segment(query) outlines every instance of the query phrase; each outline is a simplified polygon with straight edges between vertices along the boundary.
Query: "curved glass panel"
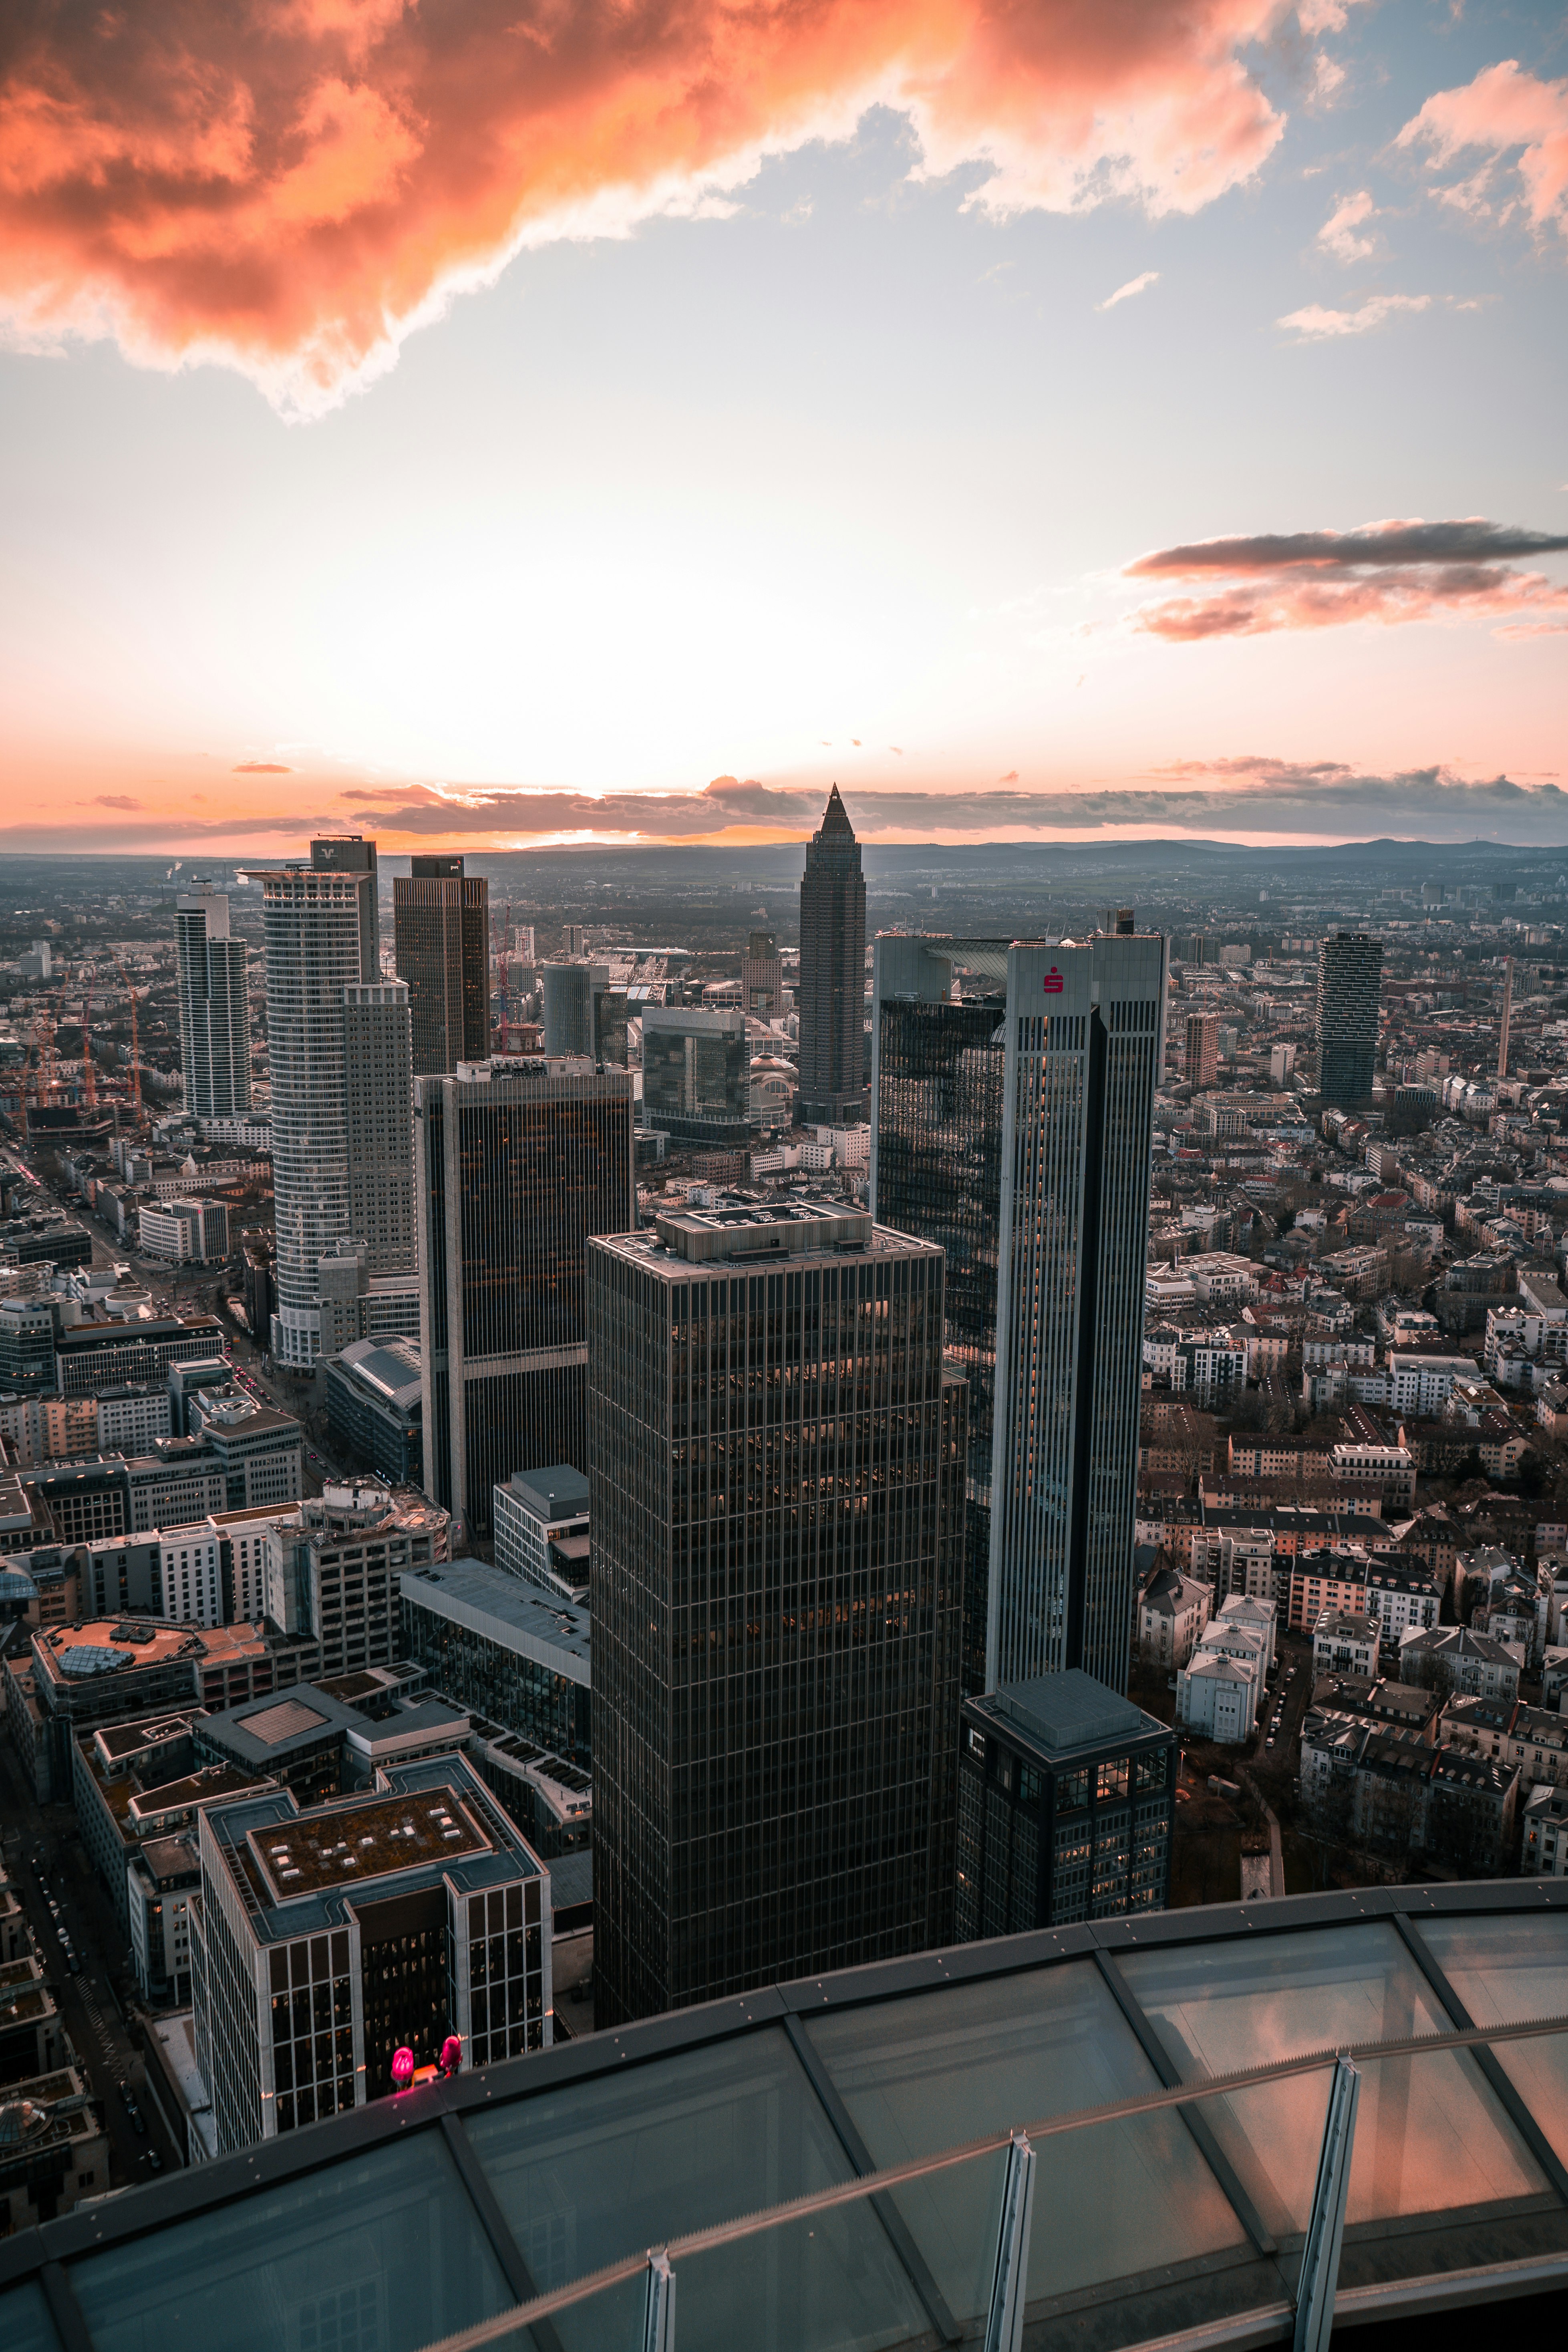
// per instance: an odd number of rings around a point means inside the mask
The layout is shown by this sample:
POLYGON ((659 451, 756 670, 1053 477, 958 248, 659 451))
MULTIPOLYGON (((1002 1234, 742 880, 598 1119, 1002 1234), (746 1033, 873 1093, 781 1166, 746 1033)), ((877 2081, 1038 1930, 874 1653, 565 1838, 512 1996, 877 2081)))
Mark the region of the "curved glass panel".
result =
POLYGON ((0 2294, 0 2345, 5 2346, 5 2352, 59 2352, 59 2342, 49 2315, 41 2288, 30 2280, 0 2294))
MULTIPOLYGON (((1479 2025, 1518 2023, 1539 2018, 1568 2015, 1568 1913, 1478 1916, 1419 1919, 1418 1932, 1473 2021, 1479 2025)), ((1494 2055, 1559 2157, 1568 2163, 1568 2035, 1498 2045, 1494 2055)))

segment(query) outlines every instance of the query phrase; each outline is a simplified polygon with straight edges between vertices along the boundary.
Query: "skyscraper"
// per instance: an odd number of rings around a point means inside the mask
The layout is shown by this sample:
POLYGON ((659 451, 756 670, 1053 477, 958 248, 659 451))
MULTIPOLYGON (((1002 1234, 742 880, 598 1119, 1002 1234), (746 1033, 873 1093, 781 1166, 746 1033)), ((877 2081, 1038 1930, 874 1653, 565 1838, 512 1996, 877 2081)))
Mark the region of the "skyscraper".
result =
POLYGON ((1381 940, 1369 935, 1340 931, 1327 936, 1320 945, 1318 994, 1319 1094, 1326 1104, 1342 1108, 1371 1101, 1373 1089, 1383 948, 1381 940))
POLYGON ((1166 966, 1163 940, 1148 936, 1098 937, 1087 945, 1015 946, 1009 954, 1008 1066, 1003 1137, 997 1376, 987 1688, 1077 1666, 1120 1692, 1127 1687, 1133 1595, 1133 1538, 1153 1097, 1163 1059, 1166 966))
POLYGON ((991 985, 985 992, 952 998, 952 965, 941 951, 953 943, 889 935, 877 939, 874 953, 872 1213, 879 1222, 942 1246, 945 1255, 946 1348, 969 1381, 965 1536, 961 1677, 966 1696, 984 1689, 993 1451, 1008 941, 962 942, 965 964, 984 956, 991 985))
POLYGON ((272 1352, 287 1364, 310 1367, 321 1343, 319 1261, 352 1236, 349 1122, 344 1032, 345 991, 353 983, 378 984, 375 844, 354 839, 312 842, 310 863, 253 870, 262 884, 271 1097, 277 1258, 272 1352))
POLYGON ((759 929, 751 931, 742 971, 742 1000, 743 1010, 752 1018, 768 1023, 779 1019, 784 1009, 782 961, 778 951, 776 936, 772 930, 759 929))
POLYGON ((803 1124, 839 1125, 864 1119, 868 1112, 864 1050, 864 977, 866 898, 859 845, 835 783, 819 828, 807 845, 800 900, 799 1062, 799 1117, 803 1124))
POLYGON ((1164 943, 1159 937, 1114 935, 1056 947, 947 938, 879 940, 877 951, 872 1199, 878 1220, 951 1243, 958 1269, 947 1337, 972 1378, 971 1414, 991 1425, 989 1475, 978 1448, 970 1453, 965 1683, 976 1687, 978 1619, 986 1620, 984 1688, 1077 1665, 1124 1690, 1133 1588, 1133 1528, 1153 1092, 1161 1062, 1165 987, 1164 943), (952 1000, 952 967, 1005 984, 1005 1001, 952 1000))
POLYGON ((745 1015, 737 1009, 692 1008, 649 1005, 643 1015, 643 1097, 645 1126, 689 1141, 743 1147, 751 1132, 751 1063, 745 1015))
POLYGON ((247 947, 231 934, 229 898, 203 884, 176 898, 175 929, 184 1106, 188 1114, 198 1118, 234 1118, 251 1108, 251 1084, 247 947))
POLYGON ((659 1217, 656 1230, 588 1243, 589 1474, 594 1538, 595 1961, 600 2023, 650 2014, 836 1966, 922 1949, 952 1934, 964 1381, 942 1362, 942 1255, 931 1244, 882 1229, 845 1201, 805 1199, 774 1208, 736 1201, 659 1217))
POLYGON ((1185 1024, 1184 1076, 1189 1084, 1201 1087, 1211 1087, 1216 1083, 1218 1072, 1218 1021, 1212 1013, 1188 1013, 1185 1024))
POLYGON ((349 1235, 365 1243, 367 1268, 374 1274, 411 1271, 416 1264, 413 1161, 411 992, 403 980, 350 982, 343 990, 345 1101, 349 1183, 349 1235))
POLYGON ((590 1235, 627 1232, 636 1225, 632 1088, 626 1072, 498 1060, 415 1081, 415 1117, 426 1487, 466 1533, 489 1528, 492 1489, 519 1470, 584 1463, 585 1244, 590 1235))
POLYGON ((553 961, 542 966, 543 1046, 547 1056, 579 1056, 598 1060, 596 1015, 598 1000, 609 991, 609 966, 579 961, 553 961))
POLYGON ((414 1072, 418 1075, 451 1073, 460 1061, 479 1061, 489 1053, 489 919, 488 880, 467 877, 461 855, 416 855, 411 860, 411 876, 393 880, 395 972, 408 984, 414 1072))

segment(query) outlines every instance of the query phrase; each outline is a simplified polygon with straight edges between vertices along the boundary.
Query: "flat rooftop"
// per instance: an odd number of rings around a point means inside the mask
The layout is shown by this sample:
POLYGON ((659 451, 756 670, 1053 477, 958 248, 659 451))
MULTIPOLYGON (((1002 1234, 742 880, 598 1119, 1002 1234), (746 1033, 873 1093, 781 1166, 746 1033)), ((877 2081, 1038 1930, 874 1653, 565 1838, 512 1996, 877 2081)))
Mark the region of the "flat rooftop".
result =
POLYGON ((987 1711, 1051 1751, 1065 1752, 1131 1739, 1165 1727, 1109 1687, 1079 1668, 998 1686, 983 1704, 987 1711))
POLYGON ((50 1676, 80 1679, 136 1668, 146 1668, 199 1657, 216 1667, 258 1655, 267 1647, 264 1628, 243 1622, 222 1627, 198 1627, 141 1616, 122 1616, 48 1628, 34 1636, 34 1654, 50 1676))
POLYGON ((548 1524, 577 1517, 588 1511, 590 1492, 588 1479, 572 1465, 557 1464, 512 1473, 508 1487, 535 1517, 548 1524))
POLYGON ((462 1560, 429 1570, 404 1572, 400 1581, 404 1599, 475 1631, 496 1643, 585 1685, 589 1679, 591 1621, 588 1612, 569 1604, 550 1602, 538 1589, 479 1561, 462 1560))
POLYGON ((455 1792, 430 1790, 377 1797, 249 1832, 247 1843, 276 1902, 353 1886, 417 1866, 490 1851, 491 1843, 455 1792))

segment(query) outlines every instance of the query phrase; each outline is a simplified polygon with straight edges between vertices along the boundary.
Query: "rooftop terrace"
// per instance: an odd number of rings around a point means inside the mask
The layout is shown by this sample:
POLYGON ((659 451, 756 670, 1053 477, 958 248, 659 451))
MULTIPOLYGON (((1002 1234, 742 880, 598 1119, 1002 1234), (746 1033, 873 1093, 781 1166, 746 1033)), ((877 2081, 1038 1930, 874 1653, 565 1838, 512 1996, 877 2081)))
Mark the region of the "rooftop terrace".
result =
POLYGON ((277 1902, 354 1885, 427 1863, 488 1851, 491 1843, 454 1793, 442 1790, 374 1797, 248 1832, 247 1843, 277 1902))

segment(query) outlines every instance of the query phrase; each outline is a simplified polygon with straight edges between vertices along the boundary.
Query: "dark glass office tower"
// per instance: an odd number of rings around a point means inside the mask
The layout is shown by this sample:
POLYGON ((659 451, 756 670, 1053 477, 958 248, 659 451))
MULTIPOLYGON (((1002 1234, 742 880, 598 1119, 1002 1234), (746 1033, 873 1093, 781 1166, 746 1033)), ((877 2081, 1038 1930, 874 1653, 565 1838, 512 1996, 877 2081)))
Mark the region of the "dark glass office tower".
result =
POLYGON ((942 1255, 930 1244, 887 1231, 845 1201, 805 1198, 775 1208, 735 1200, 659 1217, 655 1231, 588 1242, 588 1457, 595 1555, 594 1692, 595 1963, 601 2025, 941 1943, 952 1933, 965 1384, 942 1360, 942 1255))
POLYGON ((643 1015, 643 1099, 645 1126, 695 1143, 707 1142, 719 1147, 745 1146, 751 1134, 750 1089, 751 1059, 745 1016, 740 1010, 648 1006, 643 1015))
POLYGON ((875 942, 871 1209, 878 1221, 942 1246, 946 1258, 946 1349, 969 1382, 961 1680, 966 1696, 984 1689, 994 1426, 1003 1113, 1005 1092, 1006 940, 963 942, 963 961, 989 965, 990 991, 957 1001, 951 998, 952 943, 887 935, 875 942))
POLYGON ((541 1464, 584 1464, 584 1246, 589 1235, 625 1233, 636 1225, 632 1088, 626 1072, 550 1073, 543 1062, 496 1060, 468 1077, 427 1076, 414 1082, 426 1489, 465 1533, 489 1529, 493 1486, 541 1464))
POLYGON ((1076 1666, 1121 1692, 1129 1675, 1144 1289, 1148 1247, 1152 1105, 1163 1057, 1166 963, 1161 937, 1115 935, 1083 944, 1015 944, 1008 956, 1007 1055, 1003 1143, 987 1689, 1076 1666))
POLYGON ((460 1062, 480 1061, 489 1054, 489 921, 488 880, 467 877, 461 855, 414 856, 409 877, 393 880, 395 971, 408 987, 416 1075, 451 1073, 460 1062))
POLYGON ((175 925, 184 1098, 186 1114, 198 1118, 229 1118, 245 1114, 252 1107, 247 946, 230 932, 229 898, 202 883, 176 898, 175 925))
POLYGON ((807 845, 800 900, 799 1060, 799 1117, 803 1124, 844 1124, 863 1120, 867 1115, 864 1034, 866 893, 859 846, 835 783, 819 828, 807 845))
POLYGON ((1383 949, 1383 941, 1368 935, 1341 931, 1326 937, 1320 945, 1318 998, 1319 1093, 1325 1104, 1342 1108, 1370 1102, 1373 1090, 1383 949))

